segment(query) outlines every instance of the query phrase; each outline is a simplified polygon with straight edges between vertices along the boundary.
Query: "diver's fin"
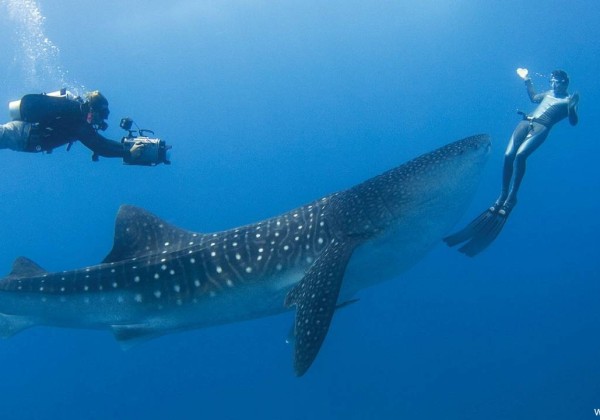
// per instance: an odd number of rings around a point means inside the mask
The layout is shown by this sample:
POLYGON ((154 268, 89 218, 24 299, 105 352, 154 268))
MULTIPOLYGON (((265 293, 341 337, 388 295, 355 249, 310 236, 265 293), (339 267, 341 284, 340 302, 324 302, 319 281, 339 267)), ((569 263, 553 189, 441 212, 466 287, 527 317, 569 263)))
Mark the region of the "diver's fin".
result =
POLYGON ((328 331, 334 313, 337 307, 337 301, 346 267, 354 249, 355 245, 333 240, 308 270, 305 276, 287 295, 284 303, 286 307, 297 306, 294 330, 295 352, 294 368, 297 376, 302 376, 308 369, 316 357, 328 331))
POLYGON ((496 238, 504 227, 508 217, 508 212, 503 213, 495 213, 493 218, 488 219, 487 223, 483 226, 481 230, 476 233, 469 242, 468 242, 458 250, 468 256, 473 257, 481 252, 489 246, 496 238))
POLYGON ((442 239, 448 246, 452 247, 458 244, 466 241, 470 239, 487 224, 489 220, 493 218, 495 214, 491 208, 485 211, 478 216, 469 223, 466 227, 459 231, 442 239))

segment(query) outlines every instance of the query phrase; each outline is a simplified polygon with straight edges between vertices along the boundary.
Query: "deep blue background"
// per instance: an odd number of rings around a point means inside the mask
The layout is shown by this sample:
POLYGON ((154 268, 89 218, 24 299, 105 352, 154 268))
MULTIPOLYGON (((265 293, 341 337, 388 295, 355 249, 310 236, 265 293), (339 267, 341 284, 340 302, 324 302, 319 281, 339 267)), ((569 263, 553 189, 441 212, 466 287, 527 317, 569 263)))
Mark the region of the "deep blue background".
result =
MULTIPOLYGON (((532 109, 515 67, 545 74, 562 67, 571 75, 571 90, 581 92, 580 123, 575 129, 564 122, 554 128, 545 145, 531 157, 519 204, 497 242, 472 260, 441 244, 398 280, 360 292, 360 302, 336 314, 327 339, 312 369, 301 380, 293 376, 291 348, 284 343, 293 314, 167 336, 124 353, 108 332, 34 328, 0 343, 0 418, 22 419, 191 418, 256 419, 586 419, 600 406, 600 283, 598 251, 600 175, 598 131, 600 3, 596 0, 471 2, 467 1, 290 1, 240 0, 32 1, 0 0, 0 97, 3 104, 28 92, 51 91, 66 84, 73 88, 101 89, 111 102, 109 137, 120 138, 119 117, 128 115, 173 145, 172 165, 153 168, 128 167, 115 160, 90 161, 90 152, 79 144, 46 156, 0 152, 0 271, 8 272, 15 257, 26 255, 50 271, 70 269, 99 262, 111 248, 114 218, 120 203, 139 205, 182 227, 206 233, 260 220, 356 183, 443 144, 479 132, 490 133, 495 144, 479 190, 462 224, 488 206, 498 194, 503 151, 518 118, 514 109, 532 109), (29 12, 39 7, 38 22, 29 12)), ((546 89, 547 80, 534 75, 535 86, 546 89)))

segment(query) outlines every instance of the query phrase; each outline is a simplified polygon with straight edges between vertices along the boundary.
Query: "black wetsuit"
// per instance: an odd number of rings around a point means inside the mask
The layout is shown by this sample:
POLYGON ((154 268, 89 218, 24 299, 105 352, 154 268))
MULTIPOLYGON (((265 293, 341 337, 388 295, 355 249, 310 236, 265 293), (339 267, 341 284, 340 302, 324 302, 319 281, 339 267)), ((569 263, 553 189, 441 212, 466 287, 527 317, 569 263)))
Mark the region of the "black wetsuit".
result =
POLYGON ((55 148, 72 143, 78 140, 94 152, 94 156, 115 157, 123 157, 130 152, 123 147, 122 143, 108 139, 99 134, 95 128, 86 120, 89 109, 88 105, 79 99, 74 99, 33 94, 24 96, 21 101, 21 112, 23 116, 23 121, 32 122, 32 126, 25 151, 32 152, 50 152, 55 148))

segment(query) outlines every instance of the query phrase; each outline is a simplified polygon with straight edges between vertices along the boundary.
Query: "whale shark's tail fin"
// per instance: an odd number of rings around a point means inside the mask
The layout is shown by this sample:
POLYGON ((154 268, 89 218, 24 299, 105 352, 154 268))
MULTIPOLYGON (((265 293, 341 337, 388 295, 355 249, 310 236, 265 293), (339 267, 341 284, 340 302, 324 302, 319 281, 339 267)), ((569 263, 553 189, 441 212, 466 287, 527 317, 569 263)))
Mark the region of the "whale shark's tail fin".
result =
POLYGON ((489 246, 497 237, 503 228, 514 205, 508 205, 506 204, 501 206, 495 205, 491 207, 479 215, 464 228, 457 232, 442 239, 446 244, 451 247, 464 242, 467 242, 457 250, 467 255, 473 257, 481 252, 489 246))

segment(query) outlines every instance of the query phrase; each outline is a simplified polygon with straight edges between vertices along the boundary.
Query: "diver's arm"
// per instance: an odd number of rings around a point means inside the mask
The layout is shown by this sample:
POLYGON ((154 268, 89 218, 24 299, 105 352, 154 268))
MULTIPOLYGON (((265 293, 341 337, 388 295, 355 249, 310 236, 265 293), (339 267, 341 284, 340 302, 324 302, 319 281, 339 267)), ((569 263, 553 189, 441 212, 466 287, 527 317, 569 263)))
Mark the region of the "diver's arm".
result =
POLYGON ((568 113, 569 123, 573 126, 574 126, 578 123, 578 119, 577 110, 579 100, 579 96, 578 92, 575 92, 574 94, 570 96, 569 100, 568 109, 568 113))
POLYGON ((125 149, 122 143, 108 139, 99 134, 90 126, 83 127, 79 136, 80 141, 88 148, 94 152, 94 161, 97 156, 110 157, 108 158, 117 157, 122 158, 129 154, 129 150, 125 149))
MULTIPOLYGON (((105 138, 94 130, 91 126, 87 126, 82 131, 79 137, 81 142, 87 147, 94 152, 92 160, 97 161, 99 156, 111 158, 116 157, 121 158, 130 165, 144 165, 148 163, 144 162, 137 162, 144 150, 145 146, 143 142, 136 142, 130 147, 126 144, 105 138)), ((156 164, 162 162, 154 162, 156 164)))
POLYGON ((537 94, 535 91, 532 80, 529 77, 525 79, 525 83, 527 90, 528 95, 531 101, 535 103, 540 103, 542 100, 545 94, 537 94))

